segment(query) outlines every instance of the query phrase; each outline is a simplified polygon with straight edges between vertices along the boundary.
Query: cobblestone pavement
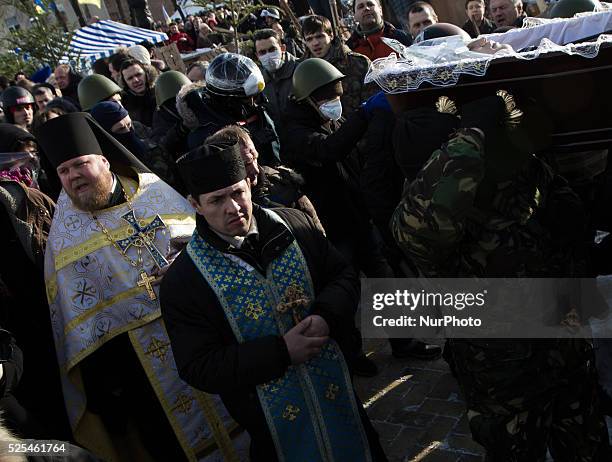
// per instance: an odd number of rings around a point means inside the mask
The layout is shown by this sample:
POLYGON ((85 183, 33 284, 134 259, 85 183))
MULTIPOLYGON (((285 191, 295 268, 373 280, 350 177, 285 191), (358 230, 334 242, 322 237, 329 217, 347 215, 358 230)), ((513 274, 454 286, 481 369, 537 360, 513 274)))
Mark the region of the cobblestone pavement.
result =
POLYGON ((380 435, 381 440, 390 462, 479 462, 483 460, 483 448, 472 440, 465 415, 465 406, 459 394, 458 385, 444 360, 429 361, 415 360, 399 360, 392 357, 390 347, 386 340, 365 340, 364 350, 379 366, 379 374, 372 378, 356 378, 355 383, 357 391, 364 404, 373 423, 380 435))
MULTIPOLYGON (((458 384, 451 374, 447 363, 441 358, 435 361, 408 359, 401 360, 393 358, 388 341, 380 339, 365 339, 364 351, 379 367, 379 374, 372 378, 355 377, 355 388, 380 436, 381 442, 390 462, 483 462, 484 450, 480 445, 472 440, 465 412, 465 403, 460 397, 458 384)), ((608 429, 612 446, 612 418, 607 417, 608 429)), ((547 462, 552 462, 552 458, 547 454, 547 462)))

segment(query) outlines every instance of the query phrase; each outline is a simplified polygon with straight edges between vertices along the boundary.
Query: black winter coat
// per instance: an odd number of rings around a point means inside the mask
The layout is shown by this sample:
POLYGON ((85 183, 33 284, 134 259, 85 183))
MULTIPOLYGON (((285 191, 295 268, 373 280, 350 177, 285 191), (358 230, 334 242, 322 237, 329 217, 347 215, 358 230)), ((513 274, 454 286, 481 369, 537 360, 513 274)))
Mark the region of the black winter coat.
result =
POLYGON ((157 106, 154 92, 150 88, 142 95, 137 95, 126 89, 122 94, 122 104, 128 112, 131 119, 139 122, 148 127, 152 127, 153 119, 153 115, 157 106))
POLYGON ((267 111, 274 123, 276 129, 279 134, 282 129, 282 115, 286 108, 293 87, 292 80, 293 74, 298 64, 298 60, 291 53, 284 53, 285 62, 281 68, 273 74, 264 69, 262 71, 266 85, 263 93, 267 99, 265 106, 267 111))
POLYGON ((349 157, 366 130, 368 122, 363 111, 359 110, 349 115, 341 126, 332 122, 325 124, 315 110, 308 105, 290 101, 284 116, 285 124, 281 137, 282 153, 282 161, 303 175, 306 181, 304 191, 312 201, 330 240, 335 243, 340 239, 345 239, 348 231, 362 221, 359 203, 358 194, 354 189, 358 176, 357 167, 350 161, 349 157))
POLYGON ((248 130, 251 138, 256 149, 259 154, 259 163, 263 165, 276 166, 279 164, 280 154, 279 138, 274 123, 262 105, 258 105, 256 109, 257 119, 246 124, 216 107, 212 103, 209 97, 207 102, 197 115, 200 126, 191 131, 187 140, 188 149, 191 150, 201 146, 207 138, 219 130, 228 125, 239 125, 248 130))
POLYGON ((388 245, 395 244, 389 225, 392 215, 401 198, 404 177, 394 158, 392 138, 395 121, 395 116, 390 112, 376 110, 365 135, 364 161, 360 176, 360 182, 365 204, 370 215, 388 245))
MULTIPOLYGON (((263 460, 276 461, 274 448, 254 386, 282 377, 291 363, 284 339, 279 336, 266 336, 239 344, 236 339, 216 296, 186 252, 182 252, 164 277, 160 293, 162 315, 169 334, 175 359, 180 377, 193 387, 220 396, 233 418, 248 431, 259 455, 263 460)), ((354 317, 359 299, 359 281, 354 271, 305 214, 293 209, 279 208, 275 210, 289 226, 290 230, 268 218, 258 206, 254 204, 253 213, 257 221, 259 236, 255 251, 233 248, 210 230, 202 216, 197 216, 197 230, 209 243, 222 252, 238 256, 263 274, 269 263, 286 249, 296 239, 302 250, 311 275, 316 296, 312 312, 323 317, 330 327, 330 334, 345 352, 353 347, 350 340, 354 322, 354 317)))
MULTIPOLYGON (((160 144, 170 130, 178 124, 182 123, 182 120, 176 109, 168 108, 165 103, 154 111, 153 115, 151 128, 152 128, 151 136, 150 139, 156 143, 160 144)), ((174 106, 174 100, 171 100, 172 105, 174 106)))

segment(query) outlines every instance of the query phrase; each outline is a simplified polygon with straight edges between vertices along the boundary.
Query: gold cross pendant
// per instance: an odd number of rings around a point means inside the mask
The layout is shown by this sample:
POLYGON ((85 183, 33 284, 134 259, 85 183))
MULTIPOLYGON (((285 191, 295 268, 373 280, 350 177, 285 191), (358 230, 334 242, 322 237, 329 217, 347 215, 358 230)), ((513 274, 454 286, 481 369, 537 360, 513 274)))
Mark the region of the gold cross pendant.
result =
POLYGON ((151 282, 155 280, 156 278, 152 276, 147 275, 147 274, 144 270, 140 272, 140 278, 137 284, 140 287, 145 287, 149 297, 151 301, 156 300, 156 295, 153 289, 151 282))

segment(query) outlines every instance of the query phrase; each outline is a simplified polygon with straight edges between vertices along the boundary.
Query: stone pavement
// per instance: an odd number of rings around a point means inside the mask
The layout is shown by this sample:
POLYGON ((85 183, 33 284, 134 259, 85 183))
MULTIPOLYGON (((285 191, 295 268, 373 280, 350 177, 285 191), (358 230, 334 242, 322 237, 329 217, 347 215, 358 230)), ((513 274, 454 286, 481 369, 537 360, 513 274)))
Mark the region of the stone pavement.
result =
POLYGON ((380 435, 382 443, 390 462, 479 462, 483 460, 483 448, 472 440, 464 411, 466 407, 459 394, 458 385, 444 360, 429 361, 413 360, 399 360, 392 357, 390 347, 386 340, 370 339, 364 342, 364 351, 376 362, 380 370, 378 376, 371 378, 356 378, 355 383, 357 391, 373 423, 380 435))

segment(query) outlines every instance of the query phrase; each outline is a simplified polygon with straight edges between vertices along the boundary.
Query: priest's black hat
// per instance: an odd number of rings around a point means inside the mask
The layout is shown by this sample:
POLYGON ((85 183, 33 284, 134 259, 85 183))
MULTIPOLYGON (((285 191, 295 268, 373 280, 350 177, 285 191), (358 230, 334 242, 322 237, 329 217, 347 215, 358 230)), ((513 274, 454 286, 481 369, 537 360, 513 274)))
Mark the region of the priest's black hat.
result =
POLYGON ((34 133, 40 147, 51 163, 56 168, 64 162, 87 154, 98 154, 103 156, 109 161, 112 171, 122 175, 133 176, 134 172, 145 173, 151 171, 111 135, 102 128, 88 113, 77 112, 62 115, 49 120, 36 129, 34 133))
POLYGON ((240 150, 239 142, 216 142, 211 144, 206 143, 196 149, 189 152, 177 160, 178 169, 192 197, 197 200, 199 195, 219 190, 238 183, 247 177, 246 170, 240 150))

